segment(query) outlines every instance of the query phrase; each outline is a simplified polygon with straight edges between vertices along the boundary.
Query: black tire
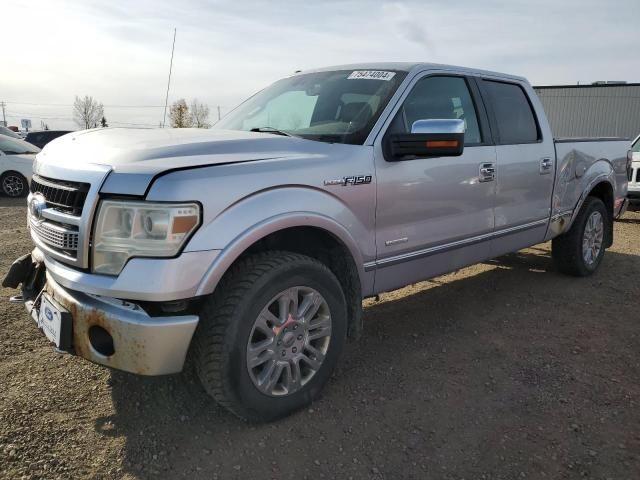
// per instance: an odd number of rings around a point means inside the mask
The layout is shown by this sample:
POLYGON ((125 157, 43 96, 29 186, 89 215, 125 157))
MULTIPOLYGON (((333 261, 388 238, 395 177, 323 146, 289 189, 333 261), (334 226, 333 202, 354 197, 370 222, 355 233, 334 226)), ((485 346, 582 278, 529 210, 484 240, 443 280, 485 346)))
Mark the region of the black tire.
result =
POLYGON ((607 210, 604 203, 598 197, 588 196, 569 231, 564 234, 553 239, 552 244, 552 258, 557 269, 561 272, 568 275, 580 277, 588 276, 594 273, 597 269, 601 262, 605 252, 606 238, 608 229, 612 220, 611 215, 607 210), (583 256, 583 240, 587 221, 594 212, 599 212, 602 216, 604 223, 604 237, 602 246, 594 262, 590 264, 586 262, 583 256))
POLYGON ((347 331, 347 310, 345 298, 339 282, 333 273, 321 262, 303 255, 279 251, 273 251, 253 255, 241 260, 227 273, 214 293, 205 300, 201 312, 200 322, 194 338, 194 363, 197 374, 205 390, 222 406, 241 418, 249 421, 260 422, 275 420, 304 407, 316 399, 332 372, 344 347, 347 331), (264 307, 277 295, 288 288, 302 285, 315 290, 322 295, 328 305, 331 317, 331 334, 328 348, 323 362, 317 371, 300 390, 287 395, 274 397, 261 392, 254 384, 247 368, 247 346, 254 322, 264 307))
POLYGON ((27 179, 23 175, 18 172, 12 171, 6 171, 0 177, 0 189, 4 195, 14 198, 25 197, 29 191, 29 187, 27 179))

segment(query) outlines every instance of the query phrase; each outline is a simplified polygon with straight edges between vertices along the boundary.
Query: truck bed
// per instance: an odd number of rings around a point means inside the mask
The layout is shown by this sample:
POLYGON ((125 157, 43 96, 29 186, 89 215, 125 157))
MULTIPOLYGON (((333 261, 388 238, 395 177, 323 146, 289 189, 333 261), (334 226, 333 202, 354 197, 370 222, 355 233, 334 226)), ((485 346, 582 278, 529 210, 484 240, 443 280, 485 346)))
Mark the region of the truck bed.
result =
POLYGON ((619 199, 625 197, 627 193, 627 174, 626 167, 627 159, 626 155, 630 144, 629 140, 624 138, 608 137, 596 138, 581 137, 577 138, 554 138, 557 162, 555 183, 552 208, 552 215, 561 215, 570 211, 579 204, 582 195, 590 190, 587 184, 594 182, 594 174, 584 175, 588 171, 602 171, 601 176, 612 175, 605 164, 609 164, 613 167, 614 173, 611 182, 615 187, 613 194, 614 199, 619 199))

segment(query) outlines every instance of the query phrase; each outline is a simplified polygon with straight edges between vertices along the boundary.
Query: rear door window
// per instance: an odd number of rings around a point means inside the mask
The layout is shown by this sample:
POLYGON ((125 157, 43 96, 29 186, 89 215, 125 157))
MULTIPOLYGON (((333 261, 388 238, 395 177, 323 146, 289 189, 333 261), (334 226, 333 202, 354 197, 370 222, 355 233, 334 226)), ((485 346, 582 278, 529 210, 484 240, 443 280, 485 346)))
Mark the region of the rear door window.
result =
POLYGON ((483 80, 484 90, 487 96, 497 129, 497 143, 502 145, 536 143, 541 139, 540 131, 531 105, 522 87, 516 84, 487 80, 483 80))

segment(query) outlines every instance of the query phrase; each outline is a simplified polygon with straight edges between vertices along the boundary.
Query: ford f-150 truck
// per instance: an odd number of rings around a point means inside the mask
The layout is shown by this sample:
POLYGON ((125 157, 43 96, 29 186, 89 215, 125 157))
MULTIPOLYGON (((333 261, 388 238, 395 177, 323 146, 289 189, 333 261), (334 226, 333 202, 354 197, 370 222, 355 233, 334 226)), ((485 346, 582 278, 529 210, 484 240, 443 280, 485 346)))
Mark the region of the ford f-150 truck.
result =
POLYGON ((613 239, 613 219, 625 209, 630 158, 628 141, 613 139, 554 139, 540 102, 525 78, 465 68, 432 64, 383 63, 334 67, 293 74, 257 93, 210 129, 101 129, 76 132, 50 142, 36 158, 28 203, 28 222, 35 250, 15 261, 3 284, 23 291, 17 298, 56 348, 105 366, 143 375, 180 373, 189 357, 207 393, 240 417, 252 420, 276 419, 313 401, 327 381, 348 338, 357 338, 362 329, 362 299, 549 240, 558 271, 582 277, 595 272, 613 239))

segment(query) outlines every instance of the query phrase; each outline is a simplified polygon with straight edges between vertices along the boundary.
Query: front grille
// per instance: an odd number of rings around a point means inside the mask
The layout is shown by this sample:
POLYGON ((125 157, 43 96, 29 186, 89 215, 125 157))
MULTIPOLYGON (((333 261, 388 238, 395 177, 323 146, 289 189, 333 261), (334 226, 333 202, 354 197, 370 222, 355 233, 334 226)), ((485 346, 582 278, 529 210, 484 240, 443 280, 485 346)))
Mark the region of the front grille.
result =
POLYGON ((31 227, 40 240, 51 246, 64 251, 72 251, 74 255, 76 250, 78 249, 78 231, 74 230, 72 226, 66 227, 46 221, 31 221, 31 227))
POLYGON ((636 171, 635 169, 636 175, 636 182, 640 183, 640 169, 639 167, 636 171))
POLYGON ((74 216, 80 216, 83 208, 90 185, 86 183, 56 180, 34 175, 31 180, 30 189, 31 193, 40 193, 45 197, 48 207, 53 208, 59 211, 70 214, 74 216))

